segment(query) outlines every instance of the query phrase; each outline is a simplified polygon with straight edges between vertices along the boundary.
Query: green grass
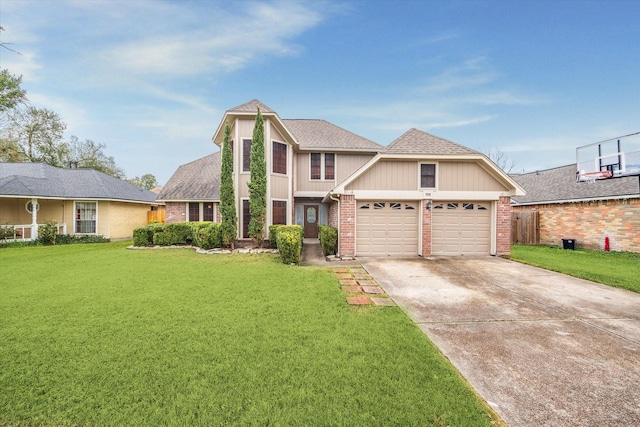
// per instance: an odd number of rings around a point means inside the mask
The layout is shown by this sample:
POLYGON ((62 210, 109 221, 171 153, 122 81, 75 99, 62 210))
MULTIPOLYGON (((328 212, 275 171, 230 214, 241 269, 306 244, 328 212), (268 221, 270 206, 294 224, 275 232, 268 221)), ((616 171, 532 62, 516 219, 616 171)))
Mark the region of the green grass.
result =
POLYGON ((558 247, 514 245, 511 248, 511 259, 521 262, 604 284, 629 290, 640 293, 640 254, 625 252, 609 252, 579 249, 575 250, 564 250, 558 247))
POLYGON ((273 255, 200 255, 188 250, 127 251, 122 243, 55 247, 30 247, 0 250, 0 425, 127 425, 146 426, 169 425, 389 425, 482 426, 500 422, 418 328, 396 307, 349 307, 330 269, 282 265, 273 255))

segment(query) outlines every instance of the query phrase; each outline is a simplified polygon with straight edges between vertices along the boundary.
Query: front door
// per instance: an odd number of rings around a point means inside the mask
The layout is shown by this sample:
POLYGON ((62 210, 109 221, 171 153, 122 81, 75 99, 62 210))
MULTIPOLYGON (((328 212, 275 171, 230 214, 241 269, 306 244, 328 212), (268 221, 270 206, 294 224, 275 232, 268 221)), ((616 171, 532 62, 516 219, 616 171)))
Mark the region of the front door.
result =
POLYGON ((318 238, 318 227, 317 223, 318 217, 318 205, 304 205, 304 238, 318 238))

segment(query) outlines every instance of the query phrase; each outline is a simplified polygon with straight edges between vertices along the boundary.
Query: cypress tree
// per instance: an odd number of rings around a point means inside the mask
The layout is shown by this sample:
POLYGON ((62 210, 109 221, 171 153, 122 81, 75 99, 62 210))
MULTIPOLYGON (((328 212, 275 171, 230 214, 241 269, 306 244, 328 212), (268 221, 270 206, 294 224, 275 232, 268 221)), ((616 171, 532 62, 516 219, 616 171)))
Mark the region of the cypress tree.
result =
POLYGON ((237 234, 237 217, 234 188, 233 183, 233 153, 230 138, 230 126, 227 121, 225 125, 221 164, 220 191, 220 211, 222 219, 221 228, 222 237, 224 245, 233 249, 237 234))
POLYGON ((266 169, 264 139, 264 124, 262 115, 258 107, 253 134, 250 156, 250 170, 249 195, 250 213, 251 217, 249 225, 249 235, 259 248, 262 244, 265 233, 266 211, 266 169))

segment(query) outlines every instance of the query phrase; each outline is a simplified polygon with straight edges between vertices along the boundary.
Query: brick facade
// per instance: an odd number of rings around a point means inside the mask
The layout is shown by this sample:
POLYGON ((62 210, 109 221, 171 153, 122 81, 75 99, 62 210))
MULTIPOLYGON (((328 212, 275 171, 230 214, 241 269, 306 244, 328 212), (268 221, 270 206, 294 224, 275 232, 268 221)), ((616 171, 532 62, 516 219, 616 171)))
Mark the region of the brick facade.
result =
POLYGON ((338 251, 340 255, 346 256, 351 256, 355 254, 355 247, 356 225, 355 221, 356 211, 356 206, 355 197, 352 195, 343 195, 340 197, 339 208, 340 225, 339 230, 339 240, 338 251))
POLYGON ((577 247, 592 249, 604 249, 605 238, 609 237, 611 250, 620 251, 640 252, 640 199, 629 199, 570 203, 523 206, 514 206, 513 211, 521 211, 534 210, 539 212, 540 218, 540 243, 548 245, 562 245, 562 238, 568 238, 575 239, 577 247))
POLYGON ((170 223, 183 222, 187 221, 186 214, 186 202, 166 202, 166 223, 170 223))
POLYGON ((500 197, 496 205, 496 255, 505 255, 510 254, 511 234, 511 210, 510 197, 500 197))
POLYGON ((420 207, 422 212, 421 216, 422 222, 422 256, 427 257, 431 256, 432 244, 431 246, 432 240, 432 227, 431 229, 432 221, 432 212, 431 207, 427 208, 432 202, 429 200, 424 200, 420 207))
POLYGON ((328 225, 332 227, 337 228, 339 227, 339 203, 334 201, 330 204, 329 208, 328 221, 328 225))

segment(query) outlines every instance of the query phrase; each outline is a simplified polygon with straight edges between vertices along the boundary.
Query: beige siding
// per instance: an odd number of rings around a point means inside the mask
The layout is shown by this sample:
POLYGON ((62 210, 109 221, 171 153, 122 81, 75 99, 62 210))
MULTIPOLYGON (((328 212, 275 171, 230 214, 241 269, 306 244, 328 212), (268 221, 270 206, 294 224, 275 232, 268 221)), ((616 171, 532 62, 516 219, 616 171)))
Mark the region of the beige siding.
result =
MULTIPOLYGON (((103 211, 99 210, 99 226, 102 231, 103 223, 107 223, 109 231, 109 238, 114 239, 127 239, 132 238, 134 229, 138 227, 146 225, 147 221, 147 213, 150 209, 150 206, 136 203, 108 202, 100 202, 100 209, 107 203, 109 214, 108 218, 103 215, 103 211)), ((103 234, 101 231, 99 234, 103 234)))
POLYGON ((284 199, 288 199, 288 185, 289 181, 288 177, 280 176, 270 176, 270 196, 273 198, 284 199))
POLYGON ((438 190, 443 191, 503 191, 507 188, 499 182, 485 170, 476 163, 466 162, 439 162, 437 169, 437 182, 438 190))
POLYGON ((339 183, 343 181, 361 167, 374 157, 374 154, 337 154, 336 167, 336 174, 337 182, 339 183))
POLYGON ((400 191, 407 190, 409 191, 418 189, 418 163, 414 161, 409 162, 399 161, 380 161, 353 182, 347 188, 351 190, 396 190, 400 191))
POLYGON ((271 140, 275 140, 279 142, 285 142, 285 140, 282 135, 276 128, 273 124, 271 124, 270 129, 270 136, 269 136, 271 140))
POLYGON ((296 191, 325 191, 327 192, 334 188, 336 184, 334 180, 327 181, 319 180, 310 180, 310 153, 298 153, 296 156, 296 191))
POLYGON ((248 187, 247 183, 250 181, 250 177, 249 173, 240 174, 238 184, 239 182, 238 189, 238 197, 248 198, 249 194, 248 187))

